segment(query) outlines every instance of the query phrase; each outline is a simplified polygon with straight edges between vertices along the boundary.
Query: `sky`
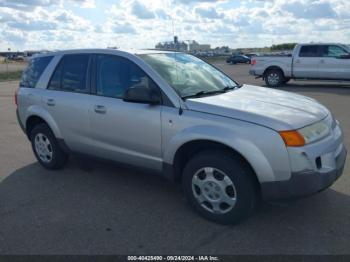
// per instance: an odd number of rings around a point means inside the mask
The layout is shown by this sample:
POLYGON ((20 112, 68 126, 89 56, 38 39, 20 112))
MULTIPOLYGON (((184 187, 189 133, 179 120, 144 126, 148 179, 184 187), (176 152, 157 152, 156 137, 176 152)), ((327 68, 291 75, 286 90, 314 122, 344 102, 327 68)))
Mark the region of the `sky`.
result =
POLYGON ((194 40, 203 44, 210 44, 214 47, 226 45, 232 48, 245 47, 261 47, 288 42, 338 42, 350 44, 350 0, 236 0, 232 1, 224 0, 0 0, 0 51, 13 50, 43 50, 85 48, 104 48, 108 47, 131 48, 153 48, 157 42, 172 40, 174 34, 178 36, 180 40, 194 40))

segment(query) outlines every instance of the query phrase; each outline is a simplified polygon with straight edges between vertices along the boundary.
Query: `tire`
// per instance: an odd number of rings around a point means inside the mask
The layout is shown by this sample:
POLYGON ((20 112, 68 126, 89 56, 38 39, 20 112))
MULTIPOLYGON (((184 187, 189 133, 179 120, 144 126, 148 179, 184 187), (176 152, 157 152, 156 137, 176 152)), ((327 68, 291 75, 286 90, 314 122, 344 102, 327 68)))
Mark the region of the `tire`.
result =
POLYGON ((282 71, 278 69, 273 69, 269 70, 265 73, 264 78, 267 86, 272 87, 278 87, 282 85, 284 80, 285 79, 282 71))
POLYGON ((38 125, 34 127, 30 134, 30 138, 32 146, 33 151, 38 161, 41 165, 47 169, 58 169, 62 168, 65 164, 67 160, 68 156, 64 152, 59 146, 56 138, 48 125, 43 123, 38 125))
POLYGON ((230 152, 220 151, 205 151, 196 155, 188 161, 183 172, 182 187, 189 202, 194 209, 206 219, 222 224, 235 224, 245 219, 251 215, 255 206, 257 193, 252 176, 251 171, 239 158, 235 157, 230 152))

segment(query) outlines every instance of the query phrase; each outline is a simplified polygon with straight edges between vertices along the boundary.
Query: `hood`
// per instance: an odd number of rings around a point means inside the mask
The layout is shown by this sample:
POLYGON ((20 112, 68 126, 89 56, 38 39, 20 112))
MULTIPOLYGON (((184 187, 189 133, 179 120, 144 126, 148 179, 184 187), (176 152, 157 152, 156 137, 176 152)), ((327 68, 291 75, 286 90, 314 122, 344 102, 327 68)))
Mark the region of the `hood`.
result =
POLYGON ((280 131, 285 130, 293 130, 301 128, 323 119, 329 114, 329 110, 315 100, 307 97, 289 92, 248 85, 243 85, 241 88, 222 94, 199 98, 195 98, 186 100, 186 104, 189 110, 198 111, 232 118, 255 123, 261 125, 280 131))

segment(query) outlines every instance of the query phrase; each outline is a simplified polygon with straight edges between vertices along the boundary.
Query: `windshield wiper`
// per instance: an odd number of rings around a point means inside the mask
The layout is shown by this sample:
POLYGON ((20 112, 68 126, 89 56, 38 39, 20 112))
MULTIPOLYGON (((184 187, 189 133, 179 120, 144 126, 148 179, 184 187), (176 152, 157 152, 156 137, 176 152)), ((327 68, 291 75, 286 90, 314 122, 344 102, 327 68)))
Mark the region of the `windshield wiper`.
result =
POLYGON ((184 99, 193 98, 198 98, 203 96, 217 94, 221 93, 225 93, 227 91, 222 89, 223 90, 207 91, 200 91, 196 93, 191 95, 181 97, 184 99))
POLYGON ((226 86, 224 89, 221 90, 226 91, 234 90, 236 87, 237 86, 226 86))
POLYGON ((227 86, 224 88, 219 90, 209 91, 200 91, 196 93, 191 95, 181 97, 184 99, 191 98, 196 98, 208 95, 212 95, 216 94, 225 93, 229 91, 233 90, 237 87, 235 86, 227 86))

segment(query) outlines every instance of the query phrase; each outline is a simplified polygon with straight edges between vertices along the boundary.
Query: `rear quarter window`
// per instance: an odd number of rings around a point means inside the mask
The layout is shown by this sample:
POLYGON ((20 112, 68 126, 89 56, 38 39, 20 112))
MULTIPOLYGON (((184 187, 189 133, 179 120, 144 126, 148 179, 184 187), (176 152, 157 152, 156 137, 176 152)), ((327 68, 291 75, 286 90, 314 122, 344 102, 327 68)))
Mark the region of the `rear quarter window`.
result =
POLYGON ((46 56, 44 57, 40 57, 31 59, 29 62, 28 66, 24 71, 22 75, 20 83, 20 87, 32 88, 36 88, 35 87, 40 77, 47 66, 50 62, 52 60, 53 56, 46 56))

